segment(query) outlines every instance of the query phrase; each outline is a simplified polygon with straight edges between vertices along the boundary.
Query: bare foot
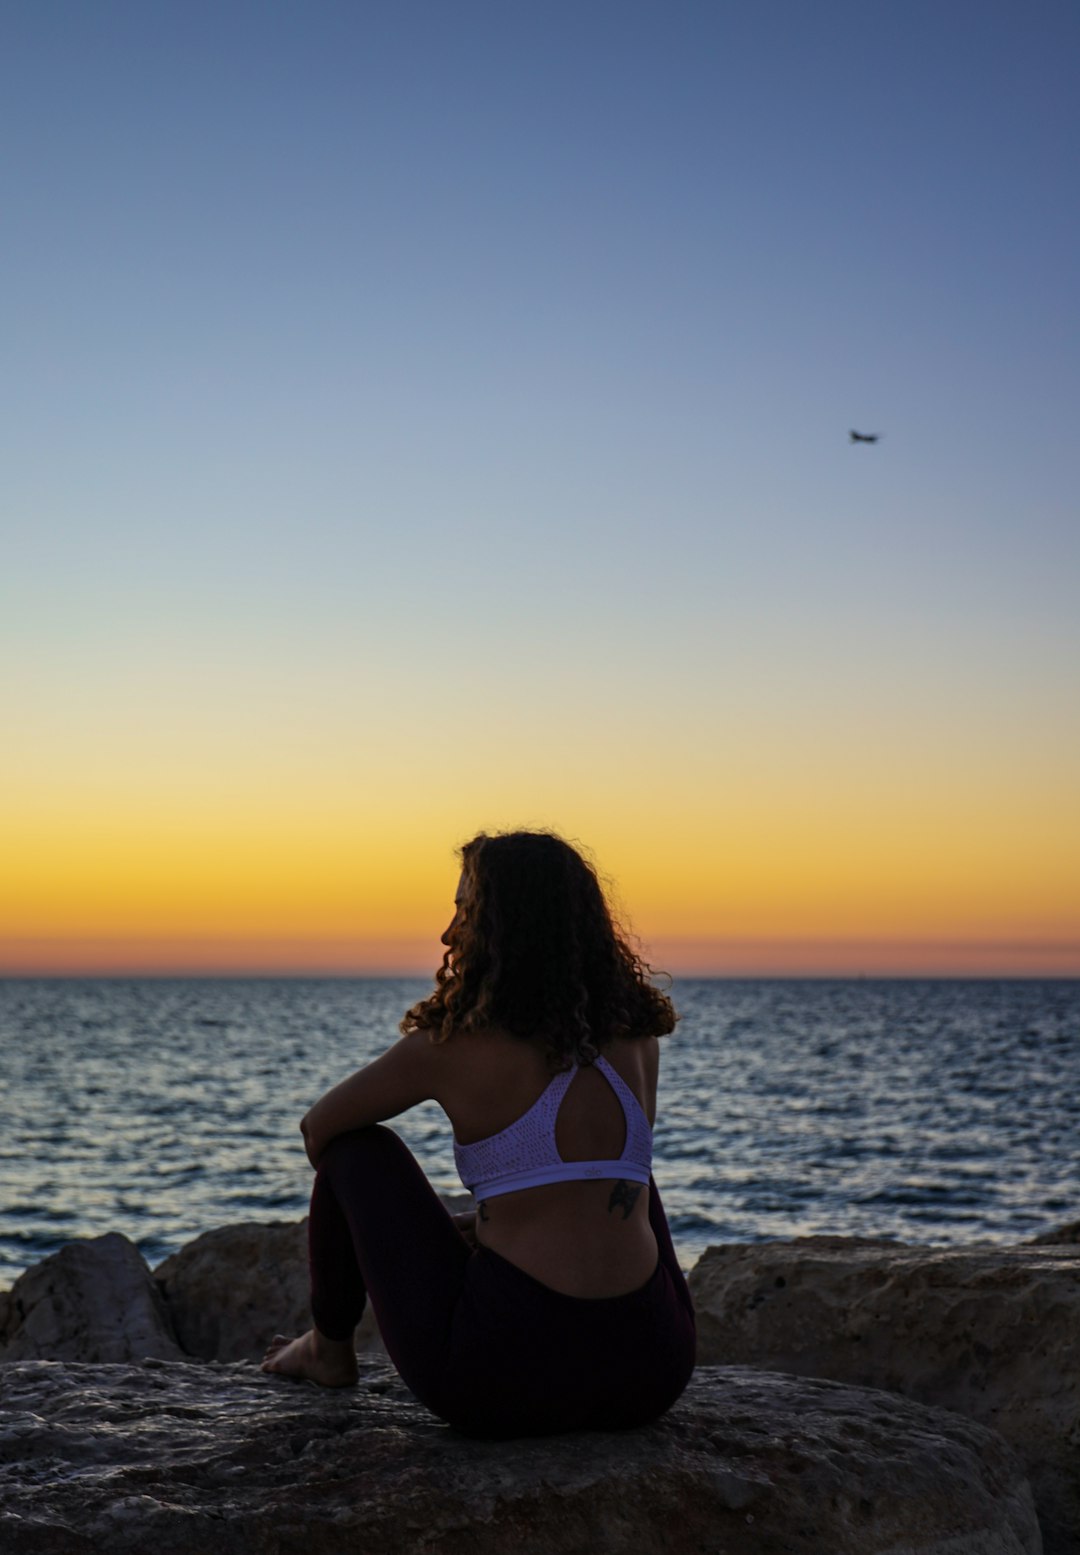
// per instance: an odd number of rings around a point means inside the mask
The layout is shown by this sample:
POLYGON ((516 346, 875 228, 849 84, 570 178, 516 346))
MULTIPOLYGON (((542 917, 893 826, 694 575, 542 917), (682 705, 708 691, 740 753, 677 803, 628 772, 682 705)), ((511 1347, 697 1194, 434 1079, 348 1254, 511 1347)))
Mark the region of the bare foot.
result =
POLYGON ((275 1336, 261 1364, 261 1370, 303 1380, 311 1380, 324 1387, 341 1387, 355 1385, 358 1379, 358 1367, 353 1340, 332 1341, 313 1329, 291 1341, 280 1335, 275 1336))

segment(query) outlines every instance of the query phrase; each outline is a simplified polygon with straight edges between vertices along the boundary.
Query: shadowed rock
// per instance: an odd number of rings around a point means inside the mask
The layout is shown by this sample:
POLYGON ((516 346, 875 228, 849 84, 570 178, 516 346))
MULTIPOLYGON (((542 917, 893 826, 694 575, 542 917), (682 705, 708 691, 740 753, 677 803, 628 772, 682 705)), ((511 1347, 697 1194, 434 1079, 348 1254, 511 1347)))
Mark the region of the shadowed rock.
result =
POLYGON ((1028 1245, 1036 1246, 1047 1245, 1053 1246, 1080 1243, 1080 1220, 1076 1220, 1031 1238, 1028 1245))
POLYGON ((698 1314, 699 1360, 708 1363, 740 1363, 885 1389, 925 1403, 956 1410, 999 1431, 1021 1454, 1035 1495, 1047 1555, 1076 1555, 1080 1548, 1080 1248, 1065 1246, 923 1248, 855 1239, 821 1238, 709 1248, 689 1277, 698 1314))
POLYGON ((364 1360, 359 1389, 329 1392, 260 1374, 253 1366, 150 1363, 140 1367, 29 1363, 5 1367, 0 1433, 0 1546, 7 1555, 146 1555, 421 1555, 493 1555, 517 1548, 531 1555, 690 1555, 901 1555, 1038 1555, 1041 1548, 1030 1493, 1016 1458, 1000 1438, 967 1419, 867 1390, 734 1368, 700 1371, 677 1408, 650 1429, 499 1443, 471 1442, 436 1422, 381 1363, 364 1360))
POLYGON ((122 1235, 112 1233, 91 1239, 74 1241, 25 1272, 16 1282, 0 1306, 0 1361, 41 1359, 92 1362, 140 1361, 145 1358, 180 1359, 182 1354, 173 1333, 163 1299, 135 1245, 122 1235))

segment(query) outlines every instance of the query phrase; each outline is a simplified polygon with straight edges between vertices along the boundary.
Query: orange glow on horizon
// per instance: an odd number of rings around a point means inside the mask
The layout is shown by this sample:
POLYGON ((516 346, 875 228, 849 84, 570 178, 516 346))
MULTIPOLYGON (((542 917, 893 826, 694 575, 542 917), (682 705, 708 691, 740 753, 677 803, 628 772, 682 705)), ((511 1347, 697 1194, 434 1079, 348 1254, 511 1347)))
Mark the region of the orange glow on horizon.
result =
MULTIPOLYGON (((0 976, 327 976, 432 978, 443 952, 436 938, 400 937, 374 940, 278 938, 255 939, 225 938, 128 939, 92 938, 10 938, 0 939, 0 976)), ((650 965, 675 977, 1080 977, 1080 942, 1031 940, 748 939, 674 938, 643 942, 640 948, 650 965)))
MULTIPOLYGON (((566 796, 513 804, 485 768, 418 783, 415 767, 365 790, 360 781, 288 793, 237 773, 229 791, 183 794, 146 784, 87 794, 51 768, 52 789, 13 785, 0 844, 0 975, 432 975, 441 955, 438 938, 451 914, 459 844, 478 831, 547 826, 586 847, 652 962, 676 975, 1079 976, 1080 967, 1080 811, 1062 792, 1048 788, 1045 807, 942 789, 934 796, 904 787, 802 786, 728 777, 713 791, 706 772, 644 770, 644 763, 612 785, 596 777, 566 796)), ((521 795, 539 794, 521 778, 521 795)))

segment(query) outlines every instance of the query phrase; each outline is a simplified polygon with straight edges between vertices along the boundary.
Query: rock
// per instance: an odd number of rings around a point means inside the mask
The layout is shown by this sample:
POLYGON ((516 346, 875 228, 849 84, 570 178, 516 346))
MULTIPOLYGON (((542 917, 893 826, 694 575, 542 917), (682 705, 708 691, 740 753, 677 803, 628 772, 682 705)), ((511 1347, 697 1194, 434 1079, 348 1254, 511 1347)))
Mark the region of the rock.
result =
MULTIPOLYGON (((260 1360, 275 1333, 294 1335, 311 1327, 307 1254, 307 1219, 297 1222, 235 1224, 201 1234, 157 1267, 153 1275, 163 1293, 179 1343, 186 1354, 206 1361, 260 1360)), ((356 1332, 357 1351, 384 1351, 370 1304, 356 1332)), ((472 1207, 470 1195, 444 1195, 442 1201, 453 1214, 472 1207)))
POLYGON ((1080 1549, 1080 1249, 1052 1246, 929 1248, 826 1237, 709 1248, 689 1278, 698 1314, 699 1360, 704 1363, 740 1363, 890 1390, 911 1399, 956 1410, 1000 1432, 1021 1454, 1033 1489, 1047 1555, 1075 1555, 1080 1549))
POLYGON ((40 1360, 108 1362, 182 1358, 160 1293, 135 1245, 121 1234, 111 1233, 92 1239, 74 1241, 25 1272, 6 1295, 0 1314, 0 1361, 40 1360))
POLYGON ((1028 1245, 1052 1245, 1075 1244, 1080 1243, 1080 1220, 1076 1220, 1032 1238, 1028 1245))
POLYGON ((1038 1555, 1041 1547, 1029 1489, 1015 1455, 999 1437, 968 1419, 867 1390, 732 1367, 701 1370, 676 1408, 649 1429, 491 1443, 459 1437, 420 1407, 383 1363, 364 1359, 359 1389, 326 1391, 262 1374, 249 1364, 149 1363, 141 1367, 30 1363, 5 1367, 0 1433, 0 1544, 6 1555, 207 1555, 497 1555, 516 1548, 534 1555, 702 1555, 1038 1555))

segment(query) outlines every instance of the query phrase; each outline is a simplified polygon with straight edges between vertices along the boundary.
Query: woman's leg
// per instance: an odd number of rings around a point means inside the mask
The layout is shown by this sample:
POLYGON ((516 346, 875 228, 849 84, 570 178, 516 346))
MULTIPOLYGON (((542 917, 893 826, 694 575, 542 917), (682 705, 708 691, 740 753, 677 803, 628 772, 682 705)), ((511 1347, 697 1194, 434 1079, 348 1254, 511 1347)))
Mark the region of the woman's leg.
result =
POLYGON ((317 1332, 332 1341, 350 1341, 369 1294, 387 1351, 410 1388, 426 1401, 440 1385, 449 1347, 451 1324, 472 1252, 404 1143, 389 1129, 377 1126, 339 1136, 326 1148, 315 1177, 309 1223, 309 1248, 313 1316, 317 1332))

